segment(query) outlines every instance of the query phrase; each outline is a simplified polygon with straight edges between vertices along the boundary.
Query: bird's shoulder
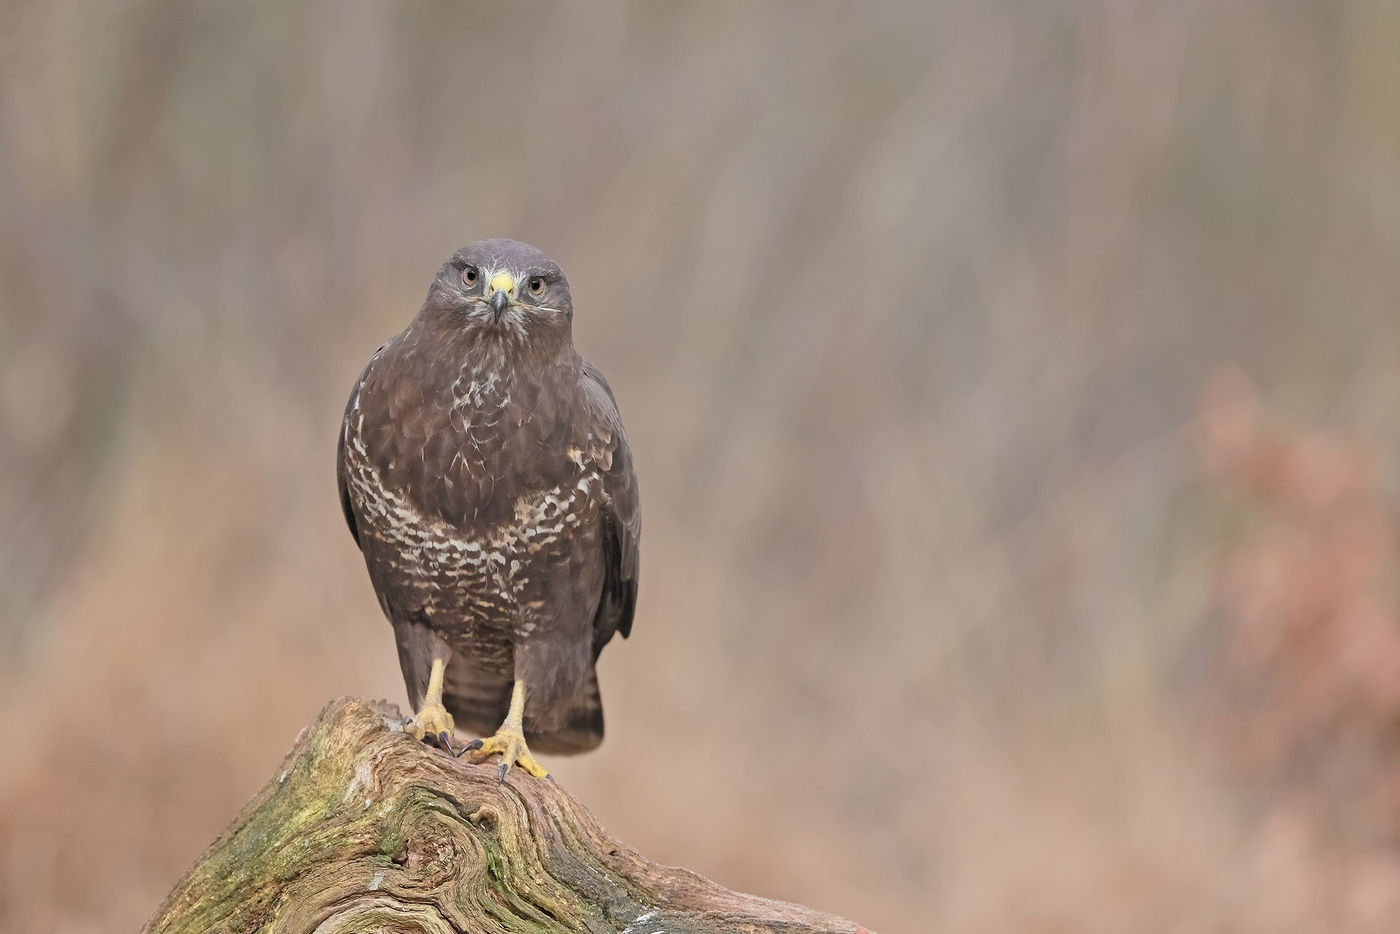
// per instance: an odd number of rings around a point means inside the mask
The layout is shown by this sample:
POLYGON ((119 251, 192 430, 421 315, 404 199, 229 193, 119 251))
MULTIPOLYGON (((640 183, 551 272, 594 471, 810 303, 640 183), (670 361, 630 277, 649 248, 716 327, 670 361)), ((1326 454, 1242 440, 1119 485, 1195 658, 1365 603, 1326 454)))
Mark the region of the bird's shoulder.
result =
POLYGON ((625 445, 625 435, 619 410, 612 390, 601 370, 585 358, 579 356, 576 387, 587 417, 589 430, 599 433, 609 443, 615 435, 625 445))
POLYGON ((460 499, 477 493, 478 478, 489 488, 489 479, 461 475, 460 416, 454 417, 450 378, 445 380, 442 356, 423 344, 409 328, 384 343, 370 359, 353 385, 343 421, 340 440, 342 484, 373 488, 375 496, 387 491, 400 498, 410 509, 425 516, 448 517, 461 510, 460 499), (471 482, 474 490, 460 489, 471 482))
POLYGON ((616 572, 623 580, 636 582, 640 534, 640 498, 632 453, 614 394, 601 369, 580 357, 579 388, 587 414, 588 434, 588 455, 602 476, 602 492, 605 498, 604 519, 615 549, 616 572))

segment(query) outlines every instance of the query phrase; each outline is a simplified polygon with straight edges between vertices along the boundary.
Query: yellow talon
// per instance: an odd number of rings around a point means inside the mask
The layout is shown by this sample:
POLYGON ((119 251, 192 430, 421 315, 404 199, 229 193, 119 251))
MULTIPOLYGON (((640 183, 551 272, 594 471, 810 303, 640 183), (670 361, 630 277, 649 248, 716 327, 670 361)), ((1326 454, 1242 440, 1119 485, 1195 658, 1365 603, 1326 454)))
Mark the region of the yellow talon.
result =
POLYGON ((507 715, 501 726, 493 736, 469 742, 462 752, 470 752, 473 763, 481 763, 491 756, 499 753, 502 757, 499 779, 503 781, 511 765, 517 765, 530 774, 540 778, 551 778, 548 772, 530 753, 523 732, 524 681, 516 681, 507 715))
POLYGON ((500 778, 503 780, 511 765, 516 765, 532 775, 542 778, 550 777, 548 772, 533 756, 529 751, 524 737, 520 732, 503 728, 491 737, 469 743, 467 747, 471 754, 471 761, 481 763, 491 756, 499 753, 502 757, 502 763, 500 767, 500 778))
POLYGON ((404 731, 416 739, 433 741, 446 750, 451 751, 451 740, 455 727, 454 720, 442 703, 444 664, 442 659, 434 658, 429 683, 419 711, 404 724, 404 731))

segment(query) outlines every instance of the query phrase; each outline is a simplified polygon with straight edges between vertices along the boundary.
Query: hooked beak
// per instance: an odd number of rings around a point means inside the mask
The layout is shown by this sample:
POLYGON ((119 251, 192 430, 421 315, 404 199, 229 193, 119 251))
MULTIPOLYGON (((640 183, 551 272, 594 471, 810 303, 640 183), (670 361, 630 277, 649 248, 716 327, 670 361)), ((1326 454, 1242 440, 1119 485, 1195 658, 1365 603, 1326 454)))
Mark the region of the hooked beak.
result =
POLYGON ((496 291, 491 296, 489 302, 493 309, 494 313, 494 320, 498 323, 509 302, 509 297, 507 293, 503 291, 496 291))
POLYGON ((499 322, 514 293, 515 288, 513 279, 507 273, 500 273, 493 277, 489 285, 489 302, 494 312, 494 321, 499 322))

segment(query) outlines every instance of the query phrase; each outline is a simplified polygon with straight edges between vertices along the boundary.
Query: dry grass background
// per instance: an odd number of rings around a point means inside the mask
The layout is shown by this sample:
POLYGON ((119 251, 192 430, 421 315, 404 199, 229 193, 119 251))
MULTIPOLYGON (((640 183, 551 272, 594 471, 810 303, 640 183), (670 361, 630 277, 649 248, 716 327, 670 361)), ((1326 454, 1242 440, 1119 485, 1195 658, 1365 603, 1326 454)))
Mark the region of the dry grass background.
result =
POLYGON ((611 829, 647 853, 734 886, 830 909, 884 931, 1383 931, 1400 915, 1393 737, 1400 667, 1385 665, 1394 640, 1393 498, 1400 410, 1400 14, 1391 2, 1087 2, 707 4, 10 3, 0 10, 0 929, 22 932, 132 930, 256 787, 327 698, 344 693, 404 698, 391 638, 339 513, 333 477, 334 436, 349 384, 374 348, 413 314, 439 262, 463 241, 496 234, 532 241, 561 261, 575 285, 577 344, 610 374, 637 453, 647 519, 636 633, 601 661, 610 737, 596 754, 549 764, 611 829), (1338 525, 1266 484, 1248 456, 1270 419, 1282 437, 1320 430, 1368 477, 1343 510, 1360 524, 1360 570, 1315 544, 1338 525), (1299 640, 1290 587, 1321 578, 1329 650, 1299 640), (1316 703, 1316 689, 1349 692, 1360 655, 1364 697, 1316 703), (1277 737, 1243 757, 1234 736, 1277 737))

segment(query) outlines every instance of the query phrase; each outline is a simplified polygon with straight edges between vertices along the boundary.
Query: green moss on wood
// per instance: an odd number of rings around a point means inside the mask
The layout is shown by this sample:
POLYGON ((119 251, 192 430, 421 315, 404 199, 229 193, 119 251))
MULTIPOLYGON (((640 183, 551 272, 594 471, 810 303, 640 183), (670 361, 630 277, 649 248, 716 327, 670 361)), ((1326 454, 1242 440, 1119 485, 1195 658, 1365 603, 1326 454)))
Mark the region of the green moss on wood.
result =
POLYGON ((330 704, 298 740, 275 778, 265 785, 169 895, 145 929, 152 934, 216 931, 243 932, 471 931, 476 932, 620 932, 646 918, 642 931, 663 927, 670 934, 729 931, 862 932, 849 921, 807 909, 729 892, 691 873, 657 866, 606 835, 586 811, 555 785, 515 771, 501 784, 495 768, 452 759, 402 734, 397 709, 345 697, 330 704))

